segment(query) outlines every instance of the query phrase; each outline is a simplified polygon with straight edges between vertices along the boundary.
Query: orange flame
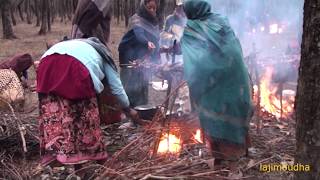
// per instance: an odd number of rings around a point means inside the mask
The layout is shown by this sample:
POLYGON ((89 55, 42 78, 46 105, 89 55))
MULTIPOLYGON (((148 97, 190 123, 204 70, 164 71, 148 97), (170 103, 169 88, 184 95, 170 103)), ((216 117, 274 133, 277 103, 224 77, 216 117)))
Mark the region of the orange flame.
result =
MULTIPOLYGON (((274 115, 278 118, 280 118, 281 116, 281 102, 280 98, 276 96, 276 93, 278 89, 276 86, 272 86, 270 82, 272 77, 273 69, 269 67, 266 71, 260 83, 260 106, 266 111, 274 115)), ((288 97, 290 98, 283 97, 282 102, 282 117, 287 117, 289 114, 293 112, 294 98, 293 94, 292 96, 288 97)))
POLYGON ((196 132, 196 134, 194 134, 194 138, 197 142, 202 143, 203 143, 202 136, 201 135, 201 131, 199 128, 196 132))
POLYGON ((173 134, 169 134, 169 136, 166 132, 161 138, 161 140, 159 144, 158 151, 156 152, 161 153, 171 153, 175 154, 180 152, 181 150, 181 142, 180 138, 178 138, 174 135, 173 134))

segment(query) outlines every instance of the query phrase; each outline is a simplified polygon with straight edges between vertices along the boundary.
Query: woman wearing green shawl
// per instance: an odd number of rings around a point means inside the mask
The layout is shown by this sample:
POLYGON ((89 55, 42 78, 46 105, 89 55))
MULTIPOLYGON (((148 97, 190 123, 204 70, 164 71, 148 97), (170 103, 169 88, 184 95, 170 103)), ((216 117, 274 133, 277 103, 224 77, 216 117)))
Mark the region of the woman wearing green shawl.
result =
POLYGON ((194 102, 195 108, 198 113, 201 125, 212 150, 212 154, 218 159, 235 160, 246 154, 249 142, 248 134, 249 126, 249 121, 253 112, 248 73, 243 61, 242 49, 239 41, 230 26, 226 18, 211 12, 211 8, 210 4, 203 0, 189 0, 184 3, 184 9, 188 19, 182 40, 182 49, 184 61, 185 75, 190 91, 190 95, 194 102))

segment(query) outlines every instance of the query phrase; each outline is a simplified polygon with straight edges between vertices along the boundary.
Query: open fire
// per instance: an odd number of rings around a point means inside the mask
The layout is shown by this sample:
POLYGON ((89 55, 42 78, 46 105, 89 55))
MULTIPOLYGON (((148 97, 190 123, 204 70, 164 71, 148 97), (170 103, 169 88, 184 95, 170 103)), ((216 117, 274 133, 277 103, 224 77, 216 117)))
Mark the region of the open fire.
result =
POLYGON ((162 134, 161 140, 158 147, 158 151, 157 152, 161 154, 164 153, 170 153, 175 154, 180 152, 181 148, 181 139, 176 136, 172 134, 168 134, 166 132, 163 136, 162 134))
MULTIPOLYGON (((164 154, 168 153, 173 154, 179 154, 181 151, 183 142, 181 138, 179 137, 178 137, 172 133, 163 133, 161 137, 160 144, 159 142, 157 153, 160 154, 164 154)), ((191 137, 192 141, 196 142, 197 143, 203 143, 202 137, 202 133, 200 129, 198 129, 197 128, 196 133, 193 134, 193 137, 191 137)))
POLYGON ((195 142, 203 143, 201 132, 201 131, 199 128, 196 132, 196 134, 194 134, 194 139, 197 141, 195 142))
MULTIPOLYGON (((270 67, 268 67, 265 72, 260 81, 260 106, 264 112, 265 111, 266 111, 272 114, 278 118, 285 118, 287 117, 293 112, 294 108, 294 100, 295 96, 294 91, 290 90, 283 90, 276 86, 271 84, 271 81, 273 73, 273 69, 270 67)), ((258 91, 258 87, 255 85, 254 89, 256 98, 258 91)))

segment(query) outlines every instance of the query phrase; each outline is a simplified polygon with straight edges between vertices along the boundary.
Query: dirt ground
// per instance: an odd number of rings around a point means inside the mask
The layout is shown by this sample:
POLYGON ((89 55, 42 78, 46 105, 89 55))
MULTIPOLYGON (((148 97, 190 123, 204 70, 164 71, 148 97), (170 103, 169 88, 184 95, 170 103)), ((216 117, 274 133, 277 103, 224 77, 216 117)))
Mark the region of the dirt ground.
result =
MULTIPOLYGON (((242 171, 240 176, 229 177, 229 179, 236 178, 275 180, 280 179, 291 179, 293 175, 291 172, 261 172, 259 164, 266 164, 275 163, 279 164, 284 163, 292 164, 295 150, 295 124, 293 119, 278 121, 274 118, 264 114, 263 116, 254 118, 251 124, 252 146, 249 150, 249 156, 243 159, 239 163, 242 171), (259 119, 263 119, 261 133, 257 133, 257 129, 255 122, 259 119)), ((0 178, 6 178, 1 174, 8 173, 8 168, 15 179, 64 179, 69 174, 68 168, 52 169, 45 169, 41 175, 31 176, 37 168, 39 156, 37 139, 31 134, 37 135, 37 95, 27 90, 27 99, 25 107, 20 111, 17 110, 16 116, 30 126, 26 137, 27 141, 28 153, 24 155, 21 151, 21 141, 18 133, 14 132, 8 137, 0 139, 1 146, 0 151, 1 167, 0 174, 0 178)), ((70 34, 71 27, 70 22, 64 23, 55 22, 52 26, 52 31, 44 36, 37 35, 39 27, 20 22, 14 27, 14 31, 18 38, 14 40, 8 40, 0 39, 0 60, 8 58, 20 53, 29 53, 33 56, 34 60, 38 60, 46 49, 46 42, 50 42, 60 40, 64 36, 70 34)), ((117 151, 131 141, 133 137, 141 133, 141 129, 137 128, 128 131, 119 129, 120 124, 116 124, 112 126, 103 127, 104 133, 106 137, 106 143, 108 146, 108 152, 111 154, 117 151)), ((115 61, 118 62, 117 46, 126 29, 123 24, 112 24, 110 47, 114 56, 115 61)), ((150 98, 150 103, 156 105, 162 103, 165 97, 165 92, 156 92, 151 89, 150 98)), ((0 110, 0 119, 7 118, 14 120, 10 112, 0 110)), ((31 78, 35 79, 34 69, 30 68, 31 78)))

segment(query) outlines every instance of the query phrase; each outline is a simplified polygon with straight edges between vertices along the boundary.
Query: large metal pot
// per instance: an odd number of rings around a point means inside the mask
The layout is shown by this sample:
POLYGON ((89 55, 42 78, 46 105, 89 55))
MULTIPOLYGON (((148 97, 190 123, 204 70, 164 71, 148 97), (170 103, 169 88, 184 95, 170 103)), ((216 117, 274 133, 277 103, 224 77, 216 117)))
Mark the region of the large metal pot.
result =
POLYGON ((141 106, 137 106, 133 108, 138 112, 140 118, 146 120, 152 120, 158 109, 156 106, 144 105, 139 105, 141 106))

